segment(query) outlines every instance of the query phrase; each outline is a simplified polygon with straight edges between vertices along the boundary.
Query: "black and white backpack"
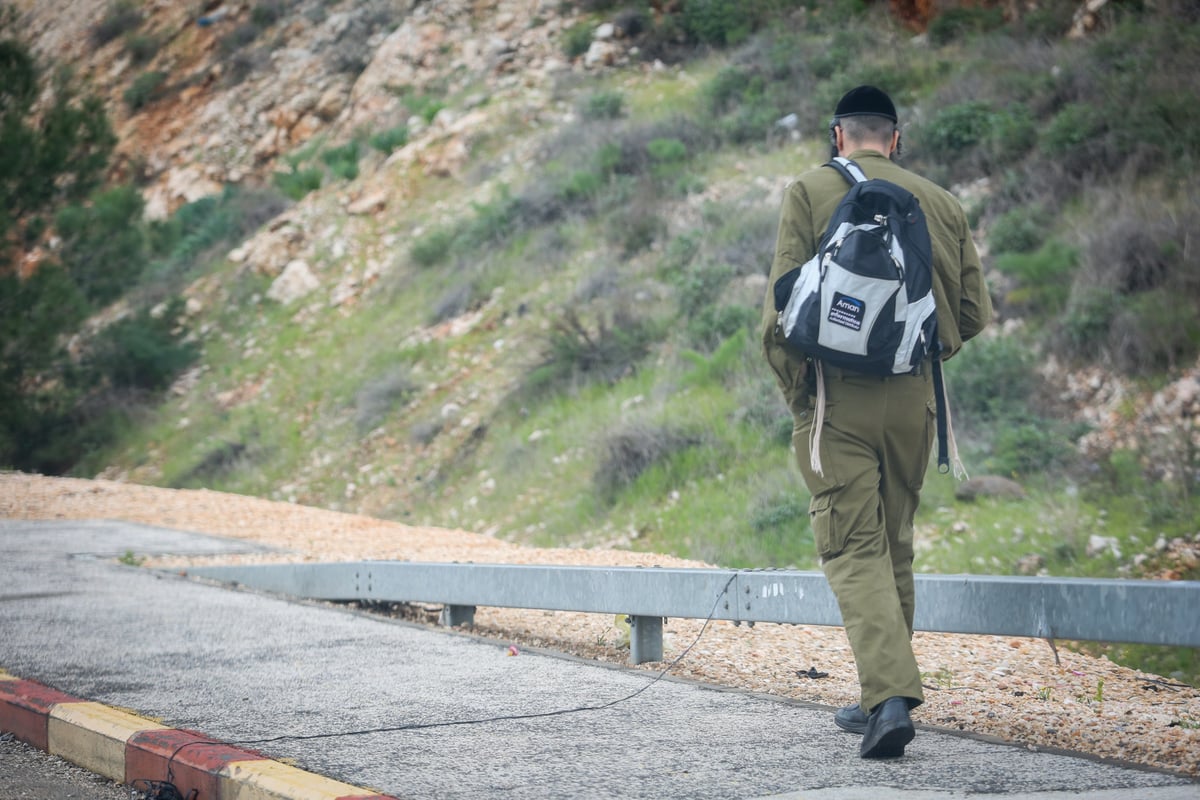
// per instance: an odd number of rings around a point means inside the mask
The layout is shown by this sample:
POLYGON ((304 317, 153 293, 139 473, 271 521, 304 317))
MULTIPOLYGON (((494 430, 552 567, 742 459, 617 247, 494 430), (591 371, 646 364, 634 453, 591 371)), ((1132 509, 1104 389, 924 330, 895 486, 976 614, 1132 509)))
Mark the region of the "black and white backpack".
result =
MULTIPOLYGON (((837 157, 825 164, 837 170, 852 186, 834 212, 813 258, 779 278, 773 288, 779 327, 787 343, 814 361, 819 374, 822 362, 865 374, 884 376, 915 373, 931 355, 938 411, 939 470, 949 469, 948 437, 948 415, 940 363, 932 269, 932 248, 925 216, 916 197, 904 188, 884 179, 868 179, 859 166, 849 158, 837 157)), ((819 450, 812 451, 814 469, 820 472, 819 450)), ((814 446, 819 442, 820 416, 816 421, 814 446)), ((818 398, 823 399, 823 381, 818 381, 818 398)))
POLYGON ((838 170, 852 186, 838 206, 812 259, 781 277, 774 286, 775 305, 786 342, 807 355, 853 371, 879 376, 913 373, 937 346, 935 303, 932 288, 932 248, 924 214, 916 198, 900 186, 882 179, 868 179, 855 162, 840 156, 826 164, 838 170))

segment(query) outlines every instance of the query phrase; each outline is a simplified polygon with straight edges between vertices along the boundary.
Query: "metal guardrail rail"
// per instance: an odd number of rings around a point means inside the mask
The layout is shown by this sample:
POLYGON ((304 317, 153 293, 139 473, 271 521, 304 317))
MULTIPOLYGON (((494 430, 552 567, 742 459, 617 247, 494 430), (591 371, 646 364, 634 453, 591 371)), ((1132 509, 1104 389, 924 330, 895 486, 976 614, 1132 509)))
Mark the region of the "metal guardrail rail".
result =
MULTIPOLYGON (((671 617, 753 622, 841 626, 842 622, 836 601, 822 573, 813 571, 584 567, 382 561, 336 563, 191 567, 190 575, 292 596, 338 601, 419 602, 443 605, 442 624, 455 625, 472 621, 477 605, 629 615, 631 624, 631 662, 662 660, 662 619, 671 617)), ((915 577, 916 603, 915 629, 925 631, 1200 647, 1200 582, 920 574, 915 577)))

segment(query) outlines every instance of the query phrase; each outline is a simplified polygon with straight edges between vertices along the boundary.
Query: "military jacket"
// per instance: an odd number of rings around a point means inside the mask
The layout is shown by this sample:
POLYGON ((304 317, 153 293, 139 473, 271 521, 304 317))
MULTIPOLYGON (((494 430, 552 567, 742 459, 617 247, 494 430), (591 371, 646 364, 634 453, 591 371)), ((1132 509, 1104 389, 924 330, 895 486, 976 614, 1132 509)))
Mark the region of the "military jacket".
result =
MULTIPOLYGON (((966 215, 957 199, 938 185, 899 166, 878 151, 862 150, 849 154, 869 178, 884 178, 914 193, 926 216, 933 252, 933 283, 943 360, 954 355, 966 341, 980 332, 992 318, 992 305, 966 215)), ((838 204, 850 188, 844 178, 832 168, 818 167, 790 182, 784 193, 777 240, 763 312, 762 340, 766 358, 793 408, 804 405, 805 356, 784 344, 782 333, 777 330, 773 285, 784 274, 812 257, 838 204)))

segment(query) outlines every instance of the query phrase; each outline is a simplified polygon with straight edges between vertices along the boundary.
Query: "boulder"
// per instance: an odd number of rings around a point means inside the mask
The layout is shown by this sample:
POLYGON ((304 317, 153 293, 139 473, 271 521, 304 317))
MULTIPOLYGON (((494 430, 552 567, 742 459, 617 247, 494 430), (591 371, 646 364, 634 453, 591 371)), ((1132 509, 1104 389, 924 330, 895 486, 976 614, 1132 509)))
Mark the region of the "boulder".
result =
POLYGON ((270 299, 284 305, 289 305, 307 295, 319 287, 319 282, 305 261, 297 259, 288 263, 281 274, 274 280, 266 295, 270 299))

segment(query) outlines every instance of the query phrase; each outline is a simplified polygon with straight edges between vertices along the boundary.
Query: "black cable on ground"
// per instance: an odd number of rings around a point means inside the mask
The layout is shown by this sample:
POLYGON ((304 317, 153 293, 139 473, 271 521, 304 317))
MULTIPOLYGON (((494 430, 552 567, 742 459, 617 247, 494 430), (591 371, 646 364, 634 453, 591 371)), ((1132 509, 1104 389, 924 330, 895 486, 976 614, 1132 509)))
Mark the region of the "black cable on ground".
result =
POLYGON ((188 742, 176 748, 168 759, 166 781, 135 780, 130 784, 145 783, 153 793, 147 795, 147 800, 196 800, 196 789, 185 798, 173 783, 172 762, 185 748, 202 745, 262 745, 288 740, 302 741, 470 725, 553 717, 585 712, 605 710, 638 697, 661 680, 685 658, 701 639, 715 615, 721 599, 727 592, 739 573, 734 572, 716 596, 713 606, 693 641, 651 680, 631 694, 597 705, 588 705, 542 712, 495 716, 482 718, 399 725, 330 733, 283 735, 267 738, 248 740, 188 742))

